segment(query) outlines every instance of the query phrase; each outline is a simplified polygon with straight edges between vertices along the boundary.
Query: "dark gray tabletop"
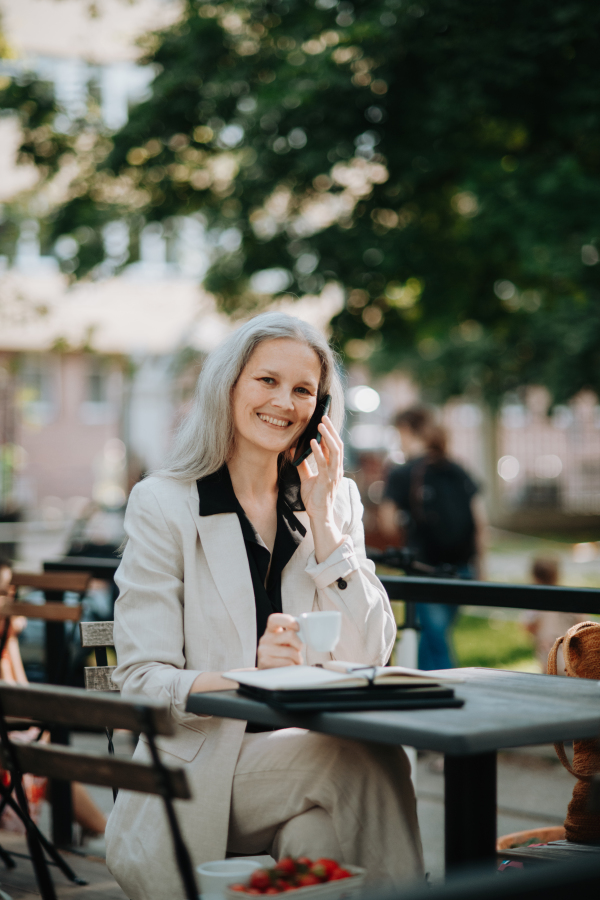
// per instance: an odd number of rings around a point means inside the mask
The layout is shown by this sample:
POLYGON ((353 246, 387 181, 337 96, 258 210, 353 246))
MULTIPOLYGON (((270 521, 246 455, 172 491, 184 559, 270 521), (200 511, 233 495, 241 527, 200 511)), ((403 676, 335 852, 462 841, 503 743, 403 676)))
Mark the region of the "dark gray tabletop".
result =
POLYGON ((600 736, 600 681, 520 673, 502 670, 472 668, 452 670, 446 673, 464 677, 464 683, 454 685, 456 695, 466 700, 464 707, 432 710, 318 713, 314 714, 286 714, 278 712, 259 702, 239 696, 236 691, 190 694, 187 711, 249 721, 276 727, 301 727, 338 736, 396 745, 401 744, 457 755, 484 753, 505 748, 600 736))

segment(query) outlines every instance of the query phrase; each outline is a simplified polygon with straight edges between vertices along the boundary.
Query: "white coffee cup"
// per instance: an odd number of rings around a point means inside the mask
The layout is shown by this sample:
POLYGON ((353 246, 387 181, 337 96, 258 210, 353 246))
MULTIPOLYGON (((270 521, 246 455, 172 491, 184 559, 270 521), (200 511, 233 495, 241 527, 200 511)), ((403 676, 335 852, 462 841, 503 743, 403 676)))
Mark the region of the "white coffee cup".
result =
POLYGON ((337 611, 316 611, 302 614, 295 619, 299 625, 299 636, 302 642, 312 649, 319 652, 330 652, 334 650, 340 638, 342 621, 341 612, 337 611))
POLYGON ((227 886, 236 883, 245 882, 255 870, 261 868, 261 864, 254 860, 240 858, 242 859, 227 859, 208 862, 196 867, 199 879, 202 900, 223 900, 227 886))

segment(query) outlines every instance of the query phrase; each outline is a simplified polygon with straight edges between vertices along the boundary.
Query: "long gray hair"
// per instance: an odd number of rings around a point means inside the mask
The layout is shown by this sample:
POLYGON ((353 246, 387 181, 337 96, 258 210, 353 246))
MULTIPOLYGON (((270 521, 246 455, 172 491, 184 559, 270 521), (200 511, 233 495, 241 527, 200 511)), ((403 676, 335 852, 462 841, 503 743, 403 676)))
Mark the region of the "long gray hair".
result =
POLYGON ((321 366, 318 400, 328 393, 333 397, 329 416, 337 430, 341 429, 344 417, 344 396, 335 353, 329 346, 325 338, 317 329, 301 320, 282 313, 264 313, 253 318, 239 328, 207 357, 198 379, 192 408, 179 427, 172 448, 160 469, 153 474, 189 481, 204 477, 217 471, 223 466, 233 450, 235 434, 232 411, 232 392, 242 371, 256 348, 263 341, 286 338, 302 342, 311 348, 318 356, 321 366))

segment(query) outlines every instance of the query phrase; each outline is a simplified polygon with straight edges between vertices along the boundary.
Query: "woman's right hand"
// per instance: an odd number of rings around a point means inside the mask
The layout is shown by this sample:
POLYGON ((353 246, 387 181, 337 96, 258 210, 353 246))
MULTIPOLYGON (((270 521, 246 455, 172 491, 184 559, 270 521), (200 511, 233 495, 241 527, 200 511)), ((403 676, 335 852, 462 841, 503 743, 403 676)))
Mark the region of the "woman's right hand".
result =
POLYGON ((259 642, 257 655, 258 669, 263 669, 303 664, 302 649, 303 645, 297 634, 299 627, 294 617, 283 613, 274 613, 269 616, 266 630, 259 642))
MULTIPOLYGON (((257 655, 258 669, 264 669, 303 664, 302 650, 303 645, 296 633, 299 629, 297 621, 291 615, 275 613, 269 616, 266 630, 259 642, 257 655)), ((190 692, 210 692, 224 690, 231 690, 236 686, 234 681, 223 678, 219 672, 203 672, 196 677, 190 692)), ((231 670, 232 671, 253 671, 251 668, 231 670)))

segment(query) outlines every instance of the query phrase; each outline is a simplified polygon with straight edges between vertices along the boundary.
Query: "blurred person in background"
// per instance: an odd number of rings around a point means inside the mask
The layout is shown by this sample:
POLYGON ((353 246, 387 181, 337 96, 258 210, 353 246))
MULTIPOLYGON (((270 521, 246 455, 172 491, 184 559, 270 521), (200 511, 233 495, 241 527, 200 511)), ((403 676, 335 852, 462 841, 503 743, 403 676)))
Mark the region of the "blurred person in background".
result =
MULTIPOLYGON (((2 607, 5 603, 13 601, 15 592, 12 582, 12 564, 8 559, 0 558, 0 640, 2 648, 0 659, 0 677, 2 681, 12 684, 29 684, 23 665, 17 637, 27 624, 26 617, 7 617, 2 615, 2 607)), ((104 833, 106 822, 105 816, 93 801, 83 785, 73 782, 72 787, 73 818, 82 828, 82 841, 88 837, 95 837, 104 833)), ((26 773, 23 777, 23 784, 28 802, 30 814, 35 823, 39 821, 43 801, 46 797, 47 778, 26 773)), ((40 728, 32 727, 24 731, 10 732, 10 739, 16 742, 31 743, 40 741, 46 744, 49 740, 49 734, 44 731, 40 737, 40 728)), ((25 833, 24 826, 19 818, 10 807, 6 807, 0 816, 0 829, 9 831, 25 833)), ((6 786, 10 775, 0 767, 0 778, 6 786)))
MULTIPOLYGON (((423 406, 414 406, 398 414, 394 423, 399 433, 406 462, 393 468, 389 474, 379 514, 379 530, 389 541, 399 544, 404 530, 407 547, 416 561, 438 570, 448 566, 448 573, 469 579, 481 577, 482 537, 485 519, 478 497, 478 487, 466 471, 457 463, 447 457, 447 433, 437 423, 431 410, 423 406)), ((458 613, 458 605, 418 603, 417 612, 421 630, 420 635, 418 665, 423 670, 450 668, 453 664, 449 633, 458 613)))
MULTIPOLYGON (((546 673, 549 653, 556 639, 565 634, 568 629, 577 624, 587 620, 589 616, 574 613, 547 611, 527 611, 524 616, 524 623, 527 630, 534 636, 536 657, 542 673, 546 673)), ((532 583, 547 586, 554 586, 558 584, 560 579, 560 569, 558 560, 554 558, 544 558, 540 557, 533 560, 530 573, 532 583)), ((557 668, 558 674, 566 675, 561 648, 558 649, 557 668)))

